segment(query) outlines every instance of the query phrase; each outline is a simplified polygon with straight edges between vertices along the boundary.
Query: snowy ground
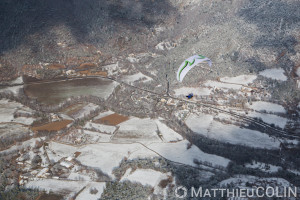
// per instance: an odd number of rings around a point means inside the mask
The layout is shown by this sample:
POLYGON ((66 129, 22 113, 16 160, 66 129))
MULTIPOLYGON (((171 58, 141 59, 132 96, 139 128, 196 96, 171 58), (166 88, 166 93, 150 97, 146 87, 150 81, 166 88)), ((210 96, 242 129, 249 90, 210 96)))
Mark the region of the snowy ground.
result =
POLYGON ((220 81, 228 83, 233 83, 238 84, 247 85, 251 83, 253 83, 253 81, 258 77, 255 75, 239 75, 241 76, 233 77, 224 77, 220 78, 220 81))
POLYGON ((261 101, 256 101, 251 104, 253 105, 249 105, 249 108, 257 111, 264 111, 264 110, 268 112, 275 113, 286 113, 286 111, 284 107, 280 105, 273 103, 261 101))
POLYGON ((93 111, 98 108, 98 106, 92 103, 89 103, 86 105, 80 110, 75 114, 72 116, 76 119, 79 119, 84 117, 88 115, 93 111))
POLYGON ((258 177, 247 175, 236 175, 232 178, 230 178, 220 182, 220 186, 225 186, 229 184, 232 184, 236 186, 245 187, 247 182, 249 186, 250 185, 254 185, 257 186, 270 187, 276 185, 274 186, 283 187, 287 187, 292 186, 290 187, 294 186, 286 180, 281 178, 266 178, 258 177))
POLYGON ((148 82, 152 80, 152 78, 145 75, 140 72, 139 73, 131 75, 126 76, 120 80, 126 83, 130 83, 129 84, 133 83, 137 81, 148 82))
POLYGON ((155 143, 148 145, 147 146, 164 157, 175 162, 183 163, 189 165, 194 166, 198 166, 194 163, 194 159, 196 159, 203 162, 207 162, 212 164, 214 166, 220 166, 225 167, 229 164, 229 160, 222 157, 210 154, 205 153, 202 151, 197 147, 193 145, 189 149, 187 148, 189 143, 187 140, 185 140, 175 143, 165 143, 161 144, 159 143, 155 143))
POLYGON ((182 88, 178 88, 174 90, 175 94, 175 96, 186 96, 191 93, 195 94, 193 95, 196 96, 200 96, 204 95, 202 96, 210 95, 211 93, 211 89, 198 87, 180 87, 182 88))
POLYGON ((28 117, 20 117, 14 118, 14 113, 18 112, 29 113, 27 114, 32 114, 33 111, 29 108, 24 106, 21 104, 16 102, 12 102, 5 99, 1 99, 0 102, 0 121, 1 123, 8 122, 15 122, 27 125, 30 125, 34 120, 34 118, 28 117))
POLYGON ((276 166, 264 163, 259 162, 255 162, 253 163, 249 163, 245 165, 246 167, 254 169, 258 169, 264 172, 270 173, 274 173, 279 172, 277 171, 283 168, 276 166))
POLYGON ((36 179, 38 180, 33 180, 28 182, 25 186, 25 187, 35 189, 33 188, 37 188, 48 193, 53 192, 57 194, 62 194, 66 197, 64 198, 70 200, 82 189, 84 189, 83 191, 79 193, 75 200, 84 200, 88 199, 91 200, 95 199, 95 200, 100 198, 103 191, 105 187, 105 183, 94 182, 84 181, 69 181, 65 180, 47 179, 36 179), (90 190, 95 188, 98 192, 95 194, 91 194, 90 190))
POLYGON ((280 128, 284 128, 286 124, 288 121, 288 119, 286 118, 281 117, 276 115, 270 114, 261 113, 255 112, 249 112, 248 116, 253 117, 253 118, 256 117, 261 119, 265 122, 269 124, 274 124, 275 126, 279 126, 280 128))
POLYGON ((133 172, 131 172, 131 168, 129 168, 121 179, 120 181, 125 181, 127 180, 133 182, 138 182, 142 184, 143 185, 149 185, 153 187, 157 186, 161 180, 167 179, 168 177, 168 175, 151 169, 138 169, 133 172))
POLYGON ((277 68, 279 69, 267 69, 260 72, 259 71, 259 75, 269 78, 282 81, 286 81, 287 79, 287 78, 284 73, 286 72, 281 68, 277 68))
POLYGON ((229 89, 240 90, 243 86, 238 84, 224 83, 216 81, 214 81, 208 80, 210 81, 206 81, 204 84, 205 86, 215 88, 220 88, 225 89, 225 91, 229 89))
POLYGON ((142 119, 140 118, 132 118, 128 120, 119 124, 119 128, 113 138, 113 141, 124 142, 140 142, 144 143, 155 142, 159 142, 163 141, 166 142, 177 141, 182 140, 182 136, 177 133, 164 124, 164 123, 157 119, 154 120, 149 118, 142 119))
POLYGON ((97 132, 109 134, 113 134, 116 129, 116 127, 114 126, 105 125, 91 122, 87 122, 84 127, 85 129, 99 131, 97 132))
POLYGON ((277 140, 268 136, 267 134, 252 130, 243 128, 230 124, 224 124, 220 122, 213 120, 213 116, 204 114, 198 116, 193 114, 186 119, 186 123, 189 128, 196 133, 203 135, 209 138, 215 139, 223 142, 227 142, 233 144, 237 144, 244 145, 252 147, 261 148, 273 149, 274 148, 279 148, 280 142, 277 140))

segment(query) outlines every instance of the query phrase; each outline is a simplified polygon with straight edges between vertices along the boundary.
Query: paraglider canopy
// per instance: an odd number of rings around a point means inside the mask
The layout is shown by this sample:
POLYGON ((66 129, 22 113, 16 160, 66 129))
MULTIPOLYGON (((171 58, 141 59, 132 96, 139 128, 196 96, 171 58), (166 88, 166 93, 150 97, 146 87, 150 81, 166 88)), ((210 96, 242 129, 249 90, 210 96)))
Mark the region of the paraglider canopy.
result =
POLYGON ((180 66, 177 72, 177 80, 180 82, 182 82, 185 76, 192 68, 198 64, 206 61, 210 67, 212 64, 212 63, 210 59, 204 56, 200 55, 195 55, 191 57, 190 57, 183 62, 180 66))

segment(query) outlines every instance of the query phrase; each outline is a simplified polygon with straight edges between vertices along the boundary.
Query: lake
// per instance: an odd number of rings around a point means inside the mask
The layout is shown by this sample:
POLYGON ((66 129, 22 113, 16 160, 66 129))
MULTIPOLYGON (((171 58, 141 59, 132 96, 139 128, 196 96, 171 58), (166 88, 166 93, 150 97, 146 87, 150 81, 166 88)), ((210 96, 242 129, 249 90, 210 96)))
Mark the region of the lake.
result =
POLYGON ((106 99, 112 93, 114 88, 119 84, 115 82, 107 79, 99 78, 86 78, 82 79, 75 79, 67 80, 53 81, 37 83, 29 83, 24 85, 24 93, 30 98, 37 99, 38 102, 49 105, 58 104, 71 97, 76 97, 81 95, 86 96, 92 95, 98 97, 106 99))

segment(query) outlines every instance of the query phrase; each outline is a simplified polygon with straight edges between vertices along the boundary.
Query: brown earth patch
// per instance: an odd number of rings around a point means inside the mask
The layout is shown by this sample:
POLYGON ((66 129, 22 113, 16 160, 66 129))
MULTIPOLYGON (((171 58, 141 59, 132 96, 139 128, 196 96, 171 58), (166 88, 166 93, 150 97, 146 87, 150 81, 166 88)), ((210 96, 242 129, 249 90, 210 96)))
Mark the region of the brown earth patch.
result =
POLYGON ((101 71, 92 72, 89 70, 83 70, 85 71, 80 71, 78 72, 82 75, 93 76, 107 76, 107 72, 101 71))
POLYGON ((300 70, 300 63, 294 67, 291 74, 292 78, 296 78, 299 77, 297 73, 298 70, 300 70))
POLYGON ((62 110, 62 112, 70 116, 72 116, 76 114, 82 109, 83 109, 84 105, 85 104, 79 103, 75 104, 74 104, 67 107, 62 110))
POLYGON ((64 197, 62 195, 54 194, 49 194, 43 193, 37 197, 36 200, 63 200, 64 197))
POLYGON ((94 63, 83 63, 81 64, 79 64, 81 65, 75 68, 78 70, 86 70, 95 68, 98 66, 94 63))
POLYGON ((119 124, 123 122, 128 120, 130 118, 127 116, 125 116, 114 113, 114 114, 109 115, 94 121, 95 123, 99 123, 108 125, 112 125, 114 126, 119 124))
POLYGON ((63 120, 61 121, 57 121, 49 123, 39 126, 32 127, 30 128, 34 131, 58 131, 62 129, 68 127, 66 126, 72 122, 72 120, 63 120))
POLYGON ((76 159, 81 153, 82 152, 80 152, 75 152, 74 154, 76 159))
POLYGON ((55 70, 59 69, 63 69, 67 68, 63 65, 59 64, 52 64, 47 67, 50 69, 55 69, 55 70))

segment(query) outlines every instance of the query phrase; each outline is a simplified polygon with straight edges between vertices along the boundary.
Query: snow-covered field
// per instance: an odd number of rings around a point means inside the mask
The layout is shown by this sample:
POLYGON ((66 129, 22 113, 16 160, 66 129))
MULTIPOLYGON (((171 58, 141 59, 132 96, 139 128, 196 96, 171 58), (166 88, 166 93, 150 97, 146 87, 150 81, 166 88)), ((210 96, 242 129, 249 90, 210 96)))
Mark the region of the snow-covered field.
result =
POLYGON ((79 119, 84 117, 90 114, 90 113, 98 108, 98 106, 92 103, 89 103, 83 107, 80 111, 73 116, 75 118, 79 118, 79 119))
POLYGON ((156 118, 155 122, 159 131, 161 135, 161 137, 164 142, 174 142, 178 141, 183 140, 183 137, 179 134, 160 121, 157 119, 156 118))
POLYGON ((288 120, 289 119, 285 118, 276 115, 270 114, 260 113, 256 112, 249 112, 248 116, 255 118, 254 117, 260 118, 265 122, 269 124, 274 124, 275 126, 279 126, 280 128, 284 128, 288 120))
POLYGON ((234 177, 224 180, 220 182, 220 186, 224 186, 223 187, 229 184, 232 184, 236 186, 241 186, 246 187, 246 184, 251 185, 267 187, 277 186, 280 187, 287 187, 292 186, 290 187, 294 186, 286 180, 281 178, 266 178, 253 176, 247 175, 235 175, 234 177))
POLYGON ((76 158, 82 165, 98 169, 113 178, 114 176, 112 173, 114 168, 119 166, 120 162, 125 158, 129 159, 144 158, 152 158, 160 155, 172 161, 193 166, 197 166, 194 162, 195 159, 202 162, 210 163, 214 166, 221 166, 226 167, 230 161, 222 157, 205 153, 195 146, 191 146, 191 148, 187 149, 189 142, 186 140, 174 143, 155 143, 147 145, 147 148, 142 145, 137 143, 127 144, 102 143, 96 144, 91 144, 80 147, 74 147, 69 145, 61 144, 53 142, 49 143, 49 149, 47 150, 50 160, 54 161, 58 161, 63 158, 74 157, 74 152, 80 152, 80 155, 76 158), (55 152, 54 156, 51 152, 55 152))
POLYGON ((160 142, 164 141, 165 142, 178 141, 183 139, 181 135, 180 135, 160 121, 161 120, 156 119, 144 118, 146 119, 137 118, 133 117, 133 118, 119 124, 119 128, 117 132, 113 138, 114 141, 123 142, 140 142, 144 143, 155 142, 160 142))
POLYGON ((57 152, 56 158, 51 154, 51 160, 58 160, 62 158, 73 157, 75 152, 81 152, 77 159, 82 165, 98 169, 110 176, 114 177, 112 173, 113 169, 119 166, 119 163, 126 157, 132 159, 143 157, 141 158, 153 157, 157 155, 144 147, 140 144, 134 143, 136 144, 120 144, 108 143, 90 144, 85 146, 79 147, 75 147, 68 145, 60 144, 52 142, 50 147, 49 143, 49 147, 53 152, 57 152))
POLYGON ((48 179, 40 179, 36 180, 32 180, 28 182, 25 186, 26 188, 30 188, 33 189, 37 188, 42 191, 46 191, 47 193, 52 192, 56 193, 57 194, 67 194, 66 199, 71 199, 72 195, 73 196, 86 185, 87 185, 87 182, 83 181, 68 181, 64 180, 48 179))
POLYGON ((77 148, 75 146, 67 145, 55 142, 49 142, 47 147, 46 150, 49 157, 50 161, 54 162, 58 162, 60 159, 69 157, 69 156, 73 157, 73 155, 76 151, 77 148))
POLYGON ((97 132, 86 130, 85 130, 82 132, 86 135, 84 136, 88 136, 88 140, 92 143, 101 142, 110 142, 111 138, 111 135, 97 132))
POLYGON ((161 141, 161 139, 159 138, 157 126, 154 120, 147 118, 143 119, 139 118, 132 118, 120 124, 119 123, 119 128, 113 138, 113 140, 117 141, 130 142, 135 142, 137 141, 142 142, 146 142, 161 141))
POLYGON ((210 89, 203 87, 204 88, 198 87, 180 87, 182 88, 178 88, 174 90, 175 94, 175 96, 183 96, 183 95, 185 96, 191 93, 193 93, 195 97, 196 96, 209 95, 211 94, 211 89, 210 89))
POLYGON ((85 129, 98 131, 102 133, 111 134, 113 134, 116 129, 116 127, 114 126, 105 125, 91 122, 87 122, 84 127, 85 129))
POLYGON ((192 114, 190 115, 189 115, 185 122, 188 127, 193 131, 200 134, 206 134, 210 125, 213 120, 213 116, 211 115, 204 114, 200 114, 196 115, 197 114, 192 114))
POLYGON ((152 80, 152 78, 145 75, 140 72, 139 73, 131 75, 126 76, 123 78, 121 80, 126 83, 133 83, 137 81, 147 82, 152 80))
POLYGON ((287 78, 284 73, 284 70, 281 68, 277 68, 279 69, 273 68, 275 69, 267 69, 260 72, 259 71, 259 75, 269 78, 282 81, 286 81, 287 79, 287 78))
POLYGON ((258 169, 265 172, 270 173, 274 173, 278 172, 278 170, 282 169, 281 167, 272 165, 271 164, 267 164, 259 162, 255 162, 253 163, 249 163, 245 165, 246 167, 254 169, 258 169))
POLYGON ((85 189, 81 192, 79 194, 76 198, 75 200, 96 200, 100 199, 101 196, 105 188, 106 184, 107 183, 96 182, 92 182, 87 184, 85 189))
POLYGON ((189 128, 196 133, 203 135, 209 138, 215 139, 223 142, 227 142, 233 144, 237 144, 244 145, 252 147, 261 148, 273 149, 274 148, 279 148, 280 142, 270 137, 266 134, 261 132, 243 128, 230 124, 224 124, 220 122, 213 120, 213 116, 204 114, 198 116, 193 114, 186 119, 186 123, 189 128))
POLYGON ((256 101, 251 104, 253 105, 249 105, 249 108, 257 111, 262 111, 264 110, 268 112, 277 113, 286 113, 286 111, 284 107, 278 104, 273 103, 269 102, 260 101, 256 101))
POLYGON ((220 88, 228 90, 229 89, 240 90, 243 86, 238 84, 224 83, 216 81, 214 81, 208 80, 210 81, 206 81, 204 84, 205 86, 210 87, 216 88, 220 88))
POLYGON ((253 82, 257 77, 256 75, 239 75, 241 76, 231 77, 224 77, 219 79, 223 82, 230 83, 232 83, 246 85, 253 82))
POLYGON ((27 188, 33 188, 31 189, 37 188, 48 193, 53 192, 57 194, 62 194, 66 195, 64 199, 72 199, 75 194, 78 193, 81 189, 85 188, 77 197, 75 200, 85 200, 87 199, 91 200, 95 199, 95 200, 100 198, 103 191, 105 187, 105 183, 94 182, 84 181, 69 181, 65 180, 47 179, 38 179, 36 180, 32 180, 28 182, 25 186, 27 188), (91 194, 90 191, 93 187, 99 191, 95 194, 91 194))
POLYGON ((242 128, 239 127, 234 125, 228 124, 223 124, 219 122, 215 121, 212 122, 210 130, 207 132, 206 136, 220 141, 227 142, 233 144, 239 144, 252 147, 259 148, 274 149, 279 148, 280 142, 277 140, 264 133, 258 131, 242 128))
POLYGON ((114 112, 109 110, 109 111, 102 112, 100 113, 95 117, 94 116, 94 120, 95 120, 105 117, 109 115, 114 114, 114 112))
POLYGON ((6 122, 15 122, 27 125, 30 125, 34 120, 34 118, 28 117, 30 118, 24 117, 22 117, 14 118, 14 113, 18 111, 19 112, 30 113, 28 114, 32 113, 32 110, 30 108, 26 107, 19 103, 10 101, 5 99, 1 99, 0 102, 0 121, 1 123, 6 122))
POLYGON ((227 167, 229 160, 225 158, 218 156, 210 154, 205 153, 199 149, 199 148, 194 145, 191 146, 191 148, 187 149, 189 142, 186 140, 185 140, 175 143, 155 143, 148 145, 148 147, 161 155, 166 158, 172 161, 182 163, 193 166, 198 166, 194 163, 194 159, 196 159, 203 162, 207 162, 212 164, 214 166, 218 165, 223 167, 227 167))
POLYGON ((297 74, 299 78, 300 76, 300 68, 299 66, 296 70, 296 74, 297 74))
POLYGON ((9 93, 13 93, 11 94, 17 95, 19 94, 19 90, 23 88, 23 87, 22 85, 18 85, 16 86, 10 86, 0 89, 0 92, 9 93))
POLYGON ((103 89, 104 90, 100 92, 102 98, 106 99, 112 94, 114 90, 114 89, 120 84, 114 81, 113 82, 108 85, 108 86, 103 89))
POLYGON ((133 172, 131 172, 131 168, 129 168, 121 179, 120 181, 124 181, 128 180, 128 181, 141 183, 143 185, 149 185, 153 187, 157 186, 161 180, 164 180, 168 178, 168 175, 151 169, 138 169, 133 172))

